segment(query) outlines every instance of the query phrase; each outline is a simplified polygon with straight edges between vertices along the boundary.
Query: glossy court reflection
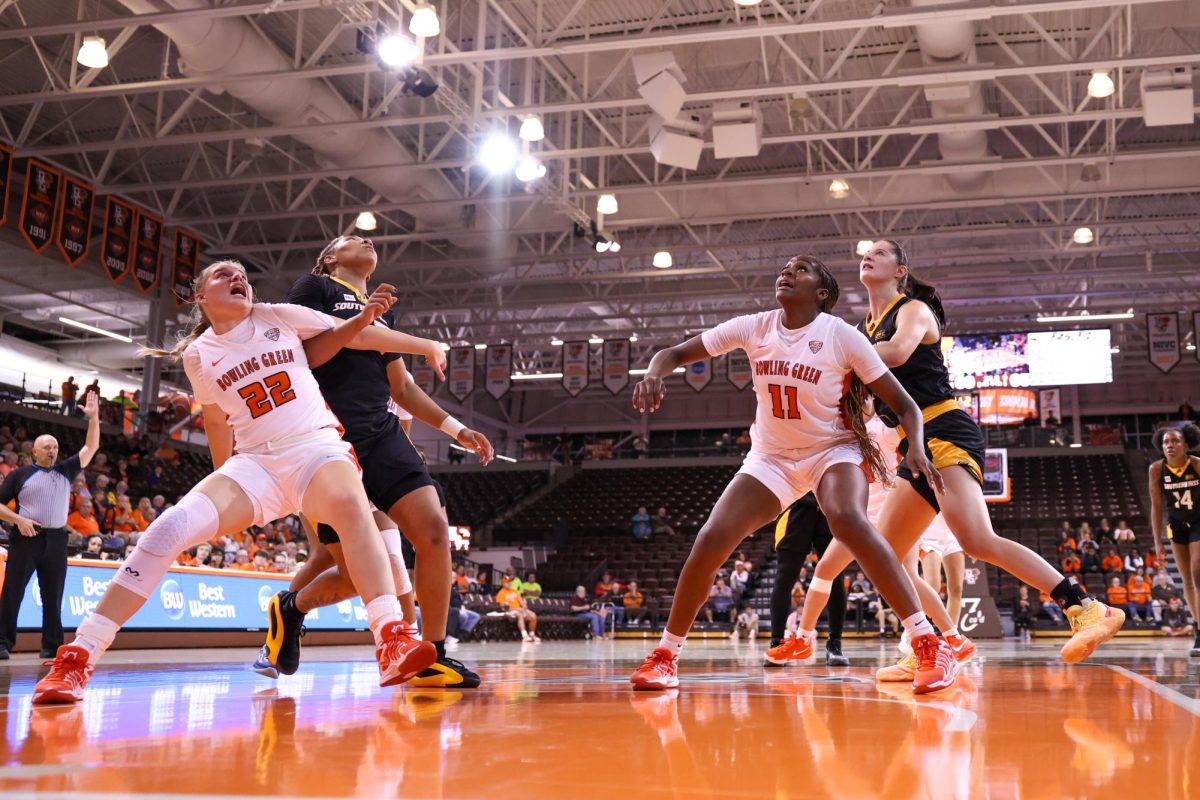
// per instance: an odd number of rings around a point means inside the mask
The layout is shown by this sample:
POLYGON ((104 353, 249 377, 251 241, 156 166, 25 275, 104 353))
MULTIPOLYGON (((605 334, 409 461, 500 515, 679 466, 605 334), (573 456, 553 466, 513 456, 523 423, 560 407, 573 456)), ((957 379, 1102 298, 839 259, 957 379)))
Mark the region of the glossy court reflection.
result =
POLYGON ((624 682, 642 647, 572 643, 542 649, 496 644, 471 650, 487 681, 479 692, 379 689, 375 666, 354 649, 317 649, 298 675, 272 685, 229 660, 237 651, 210 651, 199 664, 188 654, 119 654, 96 675, 82 706, 32 708, 29 699, 38 670, 35 662, 15 660, 0 671, 0 795, 15 798, 58 793, 107 794, 416 797, 612 797, 634 791, 672 797, 878 798, 1081 797, 1187 798, 1200 786, 1200 743, 1194 670, 1181 658, 1117 647, 1108 663, 1069 668, 1044 661, 1045 652, 984 647, 984 665, 972 665, 953 691, 914 698, 906 685, 874 684, 871 671, 885 653, 876 647, 853 652, 857 666, 835 672, 812 666, 764 673, 753 648, 722 645, 688 648, 681 691, 633 694, 624 682))

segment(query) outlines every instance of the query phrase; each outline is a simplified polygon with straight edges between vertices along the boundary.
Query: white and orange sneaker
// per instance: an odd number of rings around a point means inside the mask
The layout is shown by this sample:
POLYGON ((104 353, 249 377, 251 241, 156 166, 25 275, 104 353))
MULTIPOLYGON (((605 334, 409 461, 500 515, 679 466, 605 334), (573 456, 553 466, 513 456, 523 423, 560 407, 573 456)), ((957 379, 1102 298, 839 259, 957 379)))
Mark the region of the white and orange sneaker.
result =
POLYGON ((767 650, 765 654, 765 666, 783 666, 792 661, 802 661, 812 657, 814 649, 812 641, 806 639, 800 636, 795 636, 767 650))
POLYGON ((88 663, 89 653, 84 648, 74 645, 63 645, 58 648, 56 656, 52 661, 43 662, 43 666, 51 666, 51 671, 36 684, 32 701, 34 705, 74 703, 82 700, 87 683, 93 672, 93 666, 88 663))
POLYGON ((671 653, 667 648, 660 647, 654 649, 639 668, 631 676, 630 681, 635 690, 660 690, 678 687, 678 656, 671 653))
POLYGON ((912 638, 912 643, 916 660, 916 667, 912 685, 914 694, 923 694, 943 690, 953 686, 960 667, 950 646, 933 634, 926 634, 912 638))
POLYGON ((977 650, 976 645, 967 637, 960 634, 953 636, 947 636, 943 639, 953 652, 956 660, 960 665, 966 663, 973 657, 977 650))
POLYGON ((1068 607, 1065 611, 1072 630, 1072 636, 1061 649, 1061 658, 1067 663, 1078 663, 1091 655, 1097 646, 1111 639, 1121 630, 1126 618, 1125 612, 1107 605, 1093 598, 1085 608, 1081 606, 1068 607))
POLYGON ((437 659, 437 649, 432 643, 413 638, 406 631, 406 625, 401 619, 387 624, 382 628, 380 644, 376 648, 376 657, 379 664, 381 688, 405 682, 431 666, 437 659))

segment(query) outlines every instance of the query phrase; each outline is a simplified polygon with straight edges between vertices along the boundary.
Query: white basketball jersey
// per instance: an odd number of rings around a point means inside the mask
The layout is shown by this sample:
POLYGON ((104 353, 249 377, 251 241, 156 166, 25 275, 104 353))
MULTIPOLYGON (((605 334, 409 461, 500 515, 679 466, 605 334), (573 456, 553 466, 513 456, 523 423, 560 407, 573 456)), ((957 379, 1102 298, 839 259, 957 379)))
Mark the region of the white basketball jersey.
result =
POLYGON ((758 400, 755 424, 751 429, 752 449, 759 453, 801 458, 829 448, 832 444, 848 442, 852 436, 843 419, 842 403, 851 372, 857 373, 864 382, 871 383, 888 371, 865 335, 835 316, 821 313, 806 327, 792 330, 783 326, 783 310, 778 310, 737 317, 701 334, 704 347, 714 357, 741 347, 748 355, 752 363, 754 389, 758 400))
POLYGON ((205 405, 218 405, 227 415, 239 452, 253 450, 268 442, 302 435, 327 427, 336 427, 340 424, 328 407, 310 370, 303 346, 303 340, 336 326, 338 319, 305 307, 287 304, 255 304, 246 320, 225 334, 217 334, 210 328, 188 346, 183 355, 183 364, 198 402, 205 405))
MULTIPOLYGON (((892 467, 893 477, 900 460, 898 451, 900 439, 897 429, 887 427, 878 416, 873 416, 866 424, 868 434, 880 449, 885 463, 892 467)), ((892 488, 877 480, 872 480, 869 486, 868 517, 872 524, 876 526, 885 500, 892 488)))

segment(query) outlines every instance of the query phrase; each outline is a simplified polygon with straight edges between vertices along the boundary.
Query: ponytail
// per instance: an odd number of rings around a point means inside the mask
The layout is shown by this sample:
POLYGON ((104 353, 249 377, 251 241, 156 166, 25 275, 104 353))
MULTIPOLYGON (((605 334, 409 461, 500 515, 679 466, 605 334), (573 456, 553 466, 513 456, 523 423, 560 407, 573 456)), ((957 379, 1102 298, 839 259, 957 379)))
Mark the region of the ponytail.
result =
POLYGON ((869 479, 880 481, 884 486, 891 487, 893 483, 894 470, 889 466, 885 457, 877 442, 869 434, 866 428, 867 408, 872 402, 870 391, 857 375, 852 375, 849 388, 842 401, 843 420, 862 450, 867 468, 869 479))
POLYGON ((189 313, 190 329, 182 335, 170 349, 155 348, 147 346, 138 349, 139 356, 148 356, 178 361, 187 347, 193 343, 211 324, 200 306, 194 299, 196 295, 201 292, 206 284, 210 271, 221 265, 233 265, 245 272, 244 266, 236 260, 224 260, 215 262, 204 269, 192 282, 192 307, 189 313))
POLYGON ((895 240, 885 239, 892 249, 898 264, 906 268, 906 275, 899 281, 898 289, 904 295, 920 301, 926 304, 934 314, 941 328, 945 327, 946 317, 943 305, 936 287, 915 277, 912 272, 907 254, 904 248, 895 240))
POLYGON ((335 246, 340 242, 343 237, 338 237, 327 244, 319 254, 315 265, 311 271, 311 274, 322 276, 328 276, 333 273, 324 259, 331 254, 335 246))

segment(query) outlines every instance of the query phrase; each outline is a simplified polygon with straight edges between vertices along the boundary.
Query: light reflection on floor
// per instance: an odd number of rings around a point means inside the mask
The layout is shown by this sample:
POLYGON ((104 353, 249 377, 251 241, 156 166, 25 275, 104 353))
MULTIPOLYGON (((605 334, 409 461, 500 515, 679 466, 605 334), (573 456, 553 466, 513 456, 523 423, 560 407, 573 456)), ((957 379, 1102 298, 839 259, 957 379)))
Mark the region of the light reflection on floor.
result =
POLYGON ((760 666, 761 645, 717 643, 688 645, 680 692, 634 695, 624 681, 646 650, 645 643, 572 643, 463 645, 456 655, 478 666, 486 684, 474 692, 380 689, 366 648, 310 648, 299 674, 273 683, 246 670, 242 651, 135 651, 110 653, 81 706, 32 708, 28 699, 40 668, 32 657, 18 656, 0 667, 0 797, 8 798, 103 795, 334 796, 421 798, 601 798, 619 800, 630 791, 670 797, 1009 798, 1133 797, 1138 800, 1200 798, 1200 665, 1188 662, 1186 646, 1162 643, 1111 646, 1092 664, 1069 668, 1055 660, 1055 647, 987 643, 954 690, 915 699, 905 685, 875 684, 872 669, 890 655, 878 644, 848 647, 856 666, 836 671, 817 665, 765 672, 760 666))

